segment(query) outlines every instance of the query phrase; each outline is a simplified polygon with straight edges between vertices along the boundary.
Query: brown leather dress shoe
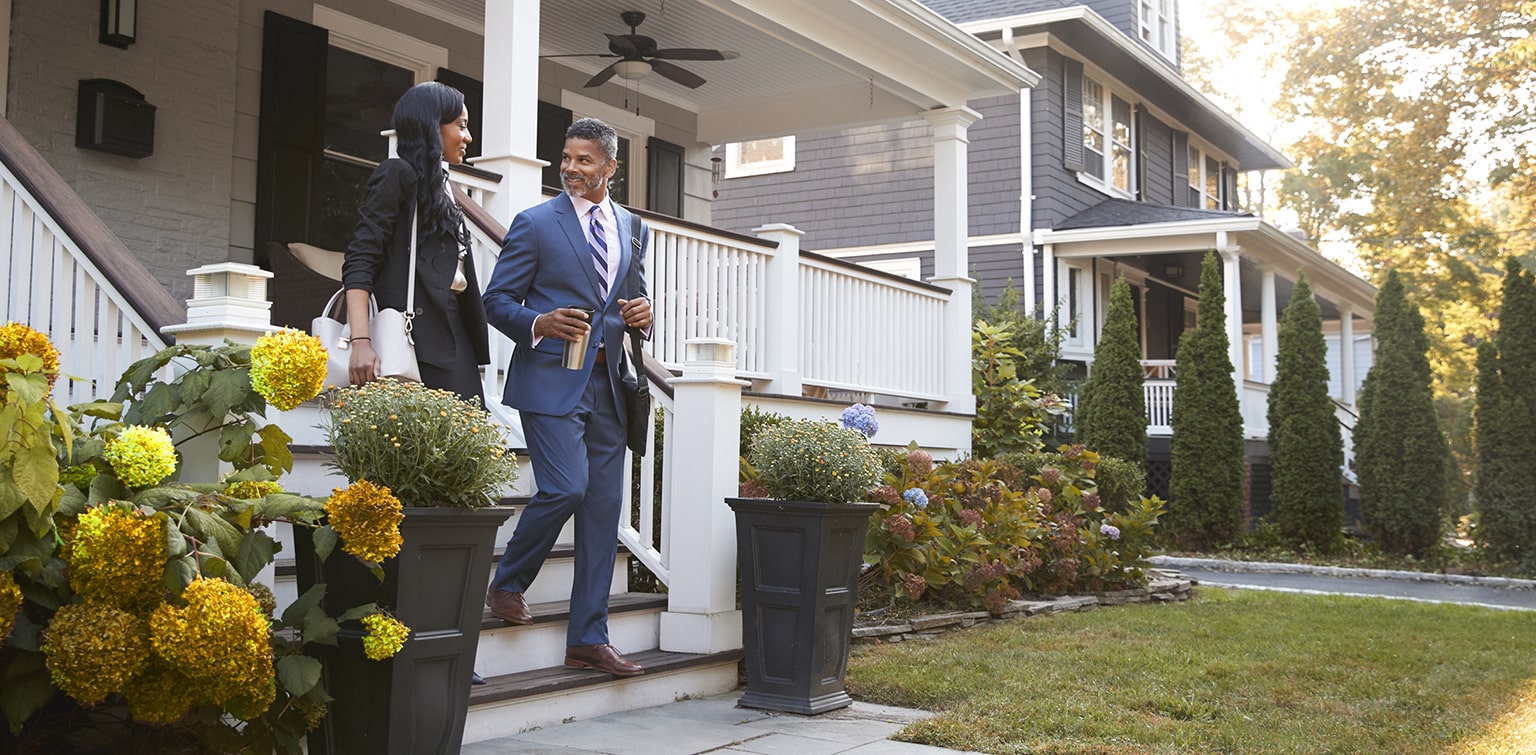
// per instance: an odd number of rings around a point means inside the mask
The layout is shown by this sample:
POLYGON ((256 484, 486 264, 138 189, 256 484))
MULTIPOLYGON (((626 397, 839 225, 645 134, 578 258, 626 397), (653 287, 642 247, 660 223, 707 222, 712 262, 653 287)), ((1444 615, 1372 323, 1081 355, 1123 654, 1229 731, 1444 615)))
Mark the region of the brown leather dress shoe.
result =
POLYGON ((533 620, 531 612, 524 598, 523 594, 493 589, 487 595, 486 604, 494 615, 512 624, 523 625, 531 624, 533 620))
POLYGON ((596 644, 598 645, 568 646, 564 665, 575 668, 589 668, 621 677, 636 676, 644 673, 643 667, 628 660, 610 644, 596 644))

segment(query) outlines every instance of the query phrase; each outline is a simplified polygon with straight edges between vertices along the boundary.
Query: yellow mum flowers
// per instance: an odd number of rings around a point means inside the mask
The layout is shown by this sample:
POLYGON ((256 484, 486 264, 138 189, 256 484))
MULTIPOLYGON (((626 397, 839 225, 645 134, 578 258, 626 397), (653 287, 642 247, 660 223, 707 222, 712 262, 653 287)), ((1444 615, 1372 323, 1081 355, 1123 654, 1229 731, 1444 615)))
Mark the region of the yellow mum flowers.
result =
POLYGON ((409 628, 393 617, 383 612, 377 612, 362 617, 361 622, 367 631, 362 641, 365 654, 369 659, 380 661, 391 657, 401 650, 410 633, 409 628))
POLYGON ((322 388, 326 374, 327 352, 318 338, 298 330, 285 329, 261 337, 251 349, 251 382, 253 389, 275 407, 283 411, 287 411, 316 396, 322 388))
POLYGON ((43 360, 43 372, 48 375, 49 389, 53 386, 59 372, 59 352, 44 334, 22 323, 11 321, 0 327, 0 359, 13 359, 24 354, 36 355, 43 360))
POLYGON ((359 480, 344 489, 335 489, 325 508, 330 526, 340 535, 342 550, 370 563, 379 563, 398 554, 403 540, 399 532, 399 525, 403 518, 401 501, 386 487, 382 487, 365 480, 359 480))
POLYGON ((118 437, 108 442, 104 454, 119 479, 126 485, 133 488, 147 488, 157 484, 175 472, 177 464, 174 446, 166 430, 162 428, 131 425, 124 429, 118 437))
POLYGON ((68 566, 68 577, 71 587, 87 601, 97 601, 126 611, 144 611, 163 599, 162 577, 167 557, 167 534, 165 518, 146 515, 124 504, 109 504, 90 508, 79 516, 73 531, 66 540, 63 556, 68 566))

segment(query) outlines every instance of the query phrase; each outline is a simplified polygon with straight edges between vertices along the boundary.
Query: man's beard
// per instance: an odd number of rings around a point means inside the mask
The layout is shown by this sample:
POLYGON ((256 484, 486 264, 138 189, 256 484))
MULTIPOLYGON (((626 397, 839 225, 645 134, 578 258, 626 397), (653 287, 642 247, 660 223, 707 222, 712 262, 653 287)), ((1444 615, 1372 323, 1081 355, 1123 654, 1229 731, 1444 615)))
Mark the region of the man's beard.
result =
POLYGON ((582 197, 594 191, 601 186, 603 179, 599 176, 588 176, 584 174, 573 172, 561 173, 562 185, 568 195, 574 197, 582 197), (570 179, 574 179, 579 182, 573 186, 570 179))

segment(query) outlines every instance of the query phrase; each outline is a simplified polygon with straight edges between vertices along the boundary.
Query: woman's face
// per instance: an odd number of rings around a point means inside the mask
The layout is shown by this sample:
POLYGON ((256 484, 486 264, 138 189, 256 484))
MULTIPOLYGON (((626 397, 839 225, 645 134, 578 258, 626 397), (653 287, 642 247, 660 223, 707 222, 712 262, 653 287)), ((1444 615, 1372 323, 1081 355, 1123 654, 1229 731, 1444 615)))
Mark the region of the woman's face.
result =
POLYGON ((468 146, 473 140, 469 127, 467 107, 462 110, 458 119, 440 125, 443 148, 443 159, 451 164, 459 164, 463 162, 468 146))

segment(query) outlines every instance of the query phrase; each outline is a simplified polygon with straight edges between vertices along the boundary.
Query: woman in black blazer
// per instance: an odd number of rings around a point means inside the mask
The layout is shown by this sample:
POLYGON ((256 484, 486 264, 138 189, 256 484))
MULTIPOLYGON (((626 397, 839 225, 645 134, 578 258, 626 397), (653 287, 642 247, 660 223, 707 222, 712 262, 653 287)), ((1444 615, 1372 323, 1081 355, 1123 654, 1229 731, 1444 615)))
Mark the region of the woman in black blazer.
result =
POLYGON ((410 268, 410 238, 413 206, 418 221, 413 336, 423 384, 453 391, 466 399, 483 403, 479 366, 489 363, 487 327, 466 225, 447 182, 447 163, 461 163, 471 139, 463 94, 449 86, 430 81, 410 88, 397 102, 392 119, 399 157, 384 160, 371 176, 354 235, 343 260, 343 279, 348 317, 353 329, 349 376, 355 385, 375 379, 379 366, 368 328, 368 297, 373 294, 380 308, 405 309, 410 268))

